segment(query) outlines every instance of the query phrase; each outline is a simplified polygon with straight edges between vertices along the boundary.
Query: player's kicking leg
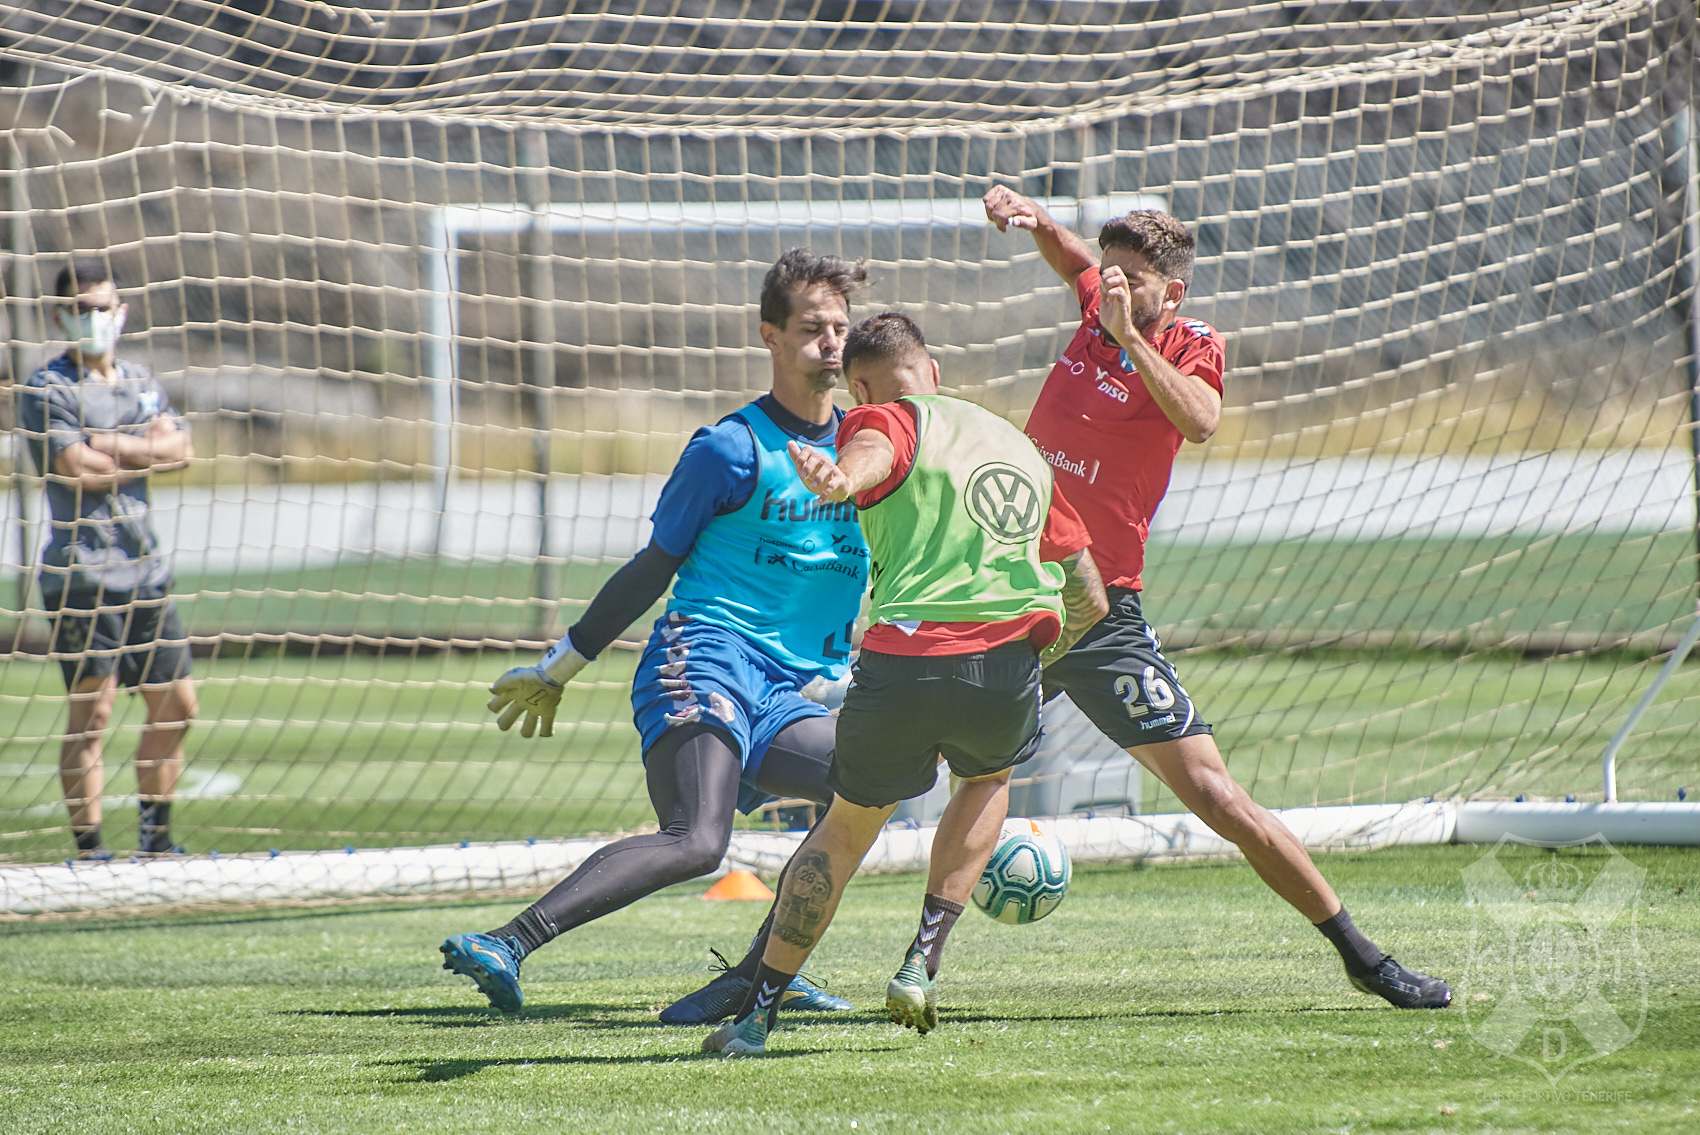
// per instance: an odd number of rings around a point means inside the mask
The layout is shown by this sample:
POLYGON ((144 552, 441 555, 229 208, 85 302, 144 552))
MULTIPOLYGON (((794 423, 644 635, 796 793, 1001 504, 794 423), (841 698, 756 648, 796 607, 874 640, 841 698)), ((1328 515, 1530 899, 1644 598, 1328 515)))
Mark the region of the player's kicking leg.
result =
POLYGON ((1403 967, 1360 932, 1300 841, 1278 818, 1251 799, 1228 771, 1207 724, 1200 720, 1172 665, 1164 658, 1157 635, 1143 620, 1138 592, 1112 587, 1110 613, 1045 673, 1046 692, 1065 691, 1098 728, 1142 763, 1215 832, 1236 845, 1264 881, 1308 919, 1338 949, 1352 985, 1402 1008, 1445 1008, 1452 999, 1446 982, 1403 967))
POLYGON ((935 835, 921 928, 888 992, 888 1008, 897 1020, 926 1031, 937 1023, 935 980, 942 945, 992 852, 1006 812, 1008 771, 1036 751, 1040 740, 1038 720, 1039 666, 1032 645, 1023 640, 971 655, 895 656, 863 649, 855 680, 839 719, 830 783, 837 794, 830 811, 795 854, 782 885, 773 931, 750 994, 732 1022, 704 1041, 704 1051, 732 1053, 761 1051, 781 1007, 774 994, 797 971, 829 923, 848 878, 899 801, 925 794, 935 782, 940 754, 962 780, 935 835))
MULTIPOLYGON (((667 1006, 660 1013, 658 1019, 661 1024, 697 1025, 717 1023, 733 1015, 745 1001, 761 962, 772 927, 778 898, 777 894, 742 961, 729 965, 718 951, 712 951, 721 965, 720 972, 704 986, 667 1006)), ((850 1002, 827 991, 821 978, 800 972, 782 994, 782 1007, 793 1011, 832 1012, 848 1011, 854 1007, 850 1002)), ((788 861, 775 892, 782 891, 785 874, 791 865, 788 861)), ((775 792, 779 796, 790 797, 798 794, 775 792)))
POLYGON ((736 1019, 704 1039, 702 1051, 730 1055, 761 1054, 782 1004, 782 994, 802 968, 829 925, 848 882, 894 809, 895 803, 868 809, 836 797, 827 813, 795 853, 780 884, 772 933, 751 987, 736 1019))
MULTIPOLYGON (((782 730, 767 747, 754 781, 759 791, 766 796, 810 800, 825 806, 833 795, 826 782, 835 740, 835 721, 828 716, 803 717, 782 730)), ((770 907, 744 958, 737 964, 726 967, 703 987, 662 1009, 659 1019, 662 1024, 712 1024, 730 1017, 745 1001, 765 949, 773 921, 775 907, 770 907)), ((817 980, 800 973, 781 996, 785 1009, 820 1012, 849 1011, 851 1003, 824 990, 817 980)), ((783 888, 783 872, 778 889, 783 888)))
POLYGON ((935 836, 920 924, 898 973, 888 983, 886 1004, 891 1020, 924 1034, 938 1025, 936 985, 944 945, 995 848, 1007 813, 1009 769, 992 775, 961 782, 943 812, 935 836))

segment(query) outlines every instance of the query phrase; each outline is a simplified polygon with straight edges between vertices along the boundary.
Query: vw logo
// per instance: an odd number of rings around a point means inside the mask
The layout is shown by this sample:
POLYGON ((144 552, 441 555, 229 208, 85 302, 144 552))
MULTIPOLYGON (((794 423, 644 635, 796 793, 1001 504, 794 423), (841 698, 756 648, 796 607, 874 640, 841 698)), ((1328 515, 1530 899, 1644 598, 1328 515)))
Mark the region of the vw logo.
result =
POLYGON ((968 511, 977 524, 996 540, 1006 543, 1016 543, 1030 538, 1038 532, 1043 520, 1040 492, 1026 474, 1012 465, 1001 463, 990 463, 980 467, 971 476, 965 494, 968 511))

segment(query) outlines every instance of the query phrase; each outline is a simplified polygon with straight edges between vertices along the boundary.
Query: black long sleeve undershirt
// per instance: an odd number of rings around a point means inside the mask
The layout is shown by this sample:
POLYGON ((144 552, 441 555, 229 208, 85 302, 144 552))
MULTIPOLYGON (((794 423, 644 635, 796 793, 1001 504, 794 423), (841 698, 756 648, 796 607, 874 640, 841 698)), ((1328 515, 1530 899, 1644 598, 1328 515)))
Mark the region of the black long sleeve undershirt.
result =
POLYGON ((580 620, 567 631, 574 649, 586 659, 594 658, 636 621, 641 618, 664 593, 686 557, 667 553, 652 542, 614 573, 596 595, 580 620))

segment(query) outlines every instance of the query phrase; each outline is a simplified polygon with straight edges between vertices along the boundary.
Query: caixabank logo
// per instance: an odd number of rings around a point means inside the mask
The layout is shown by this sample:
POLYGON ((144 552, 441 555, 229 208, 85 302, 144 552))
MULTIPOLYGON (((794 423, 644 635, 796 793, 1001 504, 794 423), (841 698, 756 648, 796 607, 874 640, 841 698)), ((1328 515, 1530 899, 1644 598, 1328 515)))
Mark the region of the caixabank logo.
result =
POLYGON ((1648 1002, 1645 970, 1636 931, 1645 871, 1621 855, 1600 835, 1584 841, 1560 844, 1503 837, 1493 849, 1462 872, 1473 910, 1470 961, 1461 990, 1464 1017, 1471 1038, 1495 1052, 1538 1068, 1554 1083, 1579 1065, 1622 1049, 1636 1039, 1645 1023, 1648 1002))

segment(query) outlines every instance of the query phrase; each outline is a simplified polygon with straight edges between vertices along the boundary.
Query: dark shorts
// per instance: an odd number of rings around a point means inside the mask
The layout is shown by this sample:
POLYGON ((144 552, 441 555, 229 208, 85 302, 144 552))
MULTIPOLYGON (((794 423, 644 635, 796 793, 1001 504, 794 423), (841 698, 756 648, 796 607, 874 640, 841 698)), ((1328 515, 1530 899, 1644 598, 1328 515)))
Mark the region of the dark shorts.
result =
POLYGON ((74 591, 43 594, 53 624, 53 644, 68 690, 85 680, 117 673, 119 684, 129 687, 170 682, 191 676, 190 646, 175 605, 168 596, 138 598, 122 593, 81 593, 74 591))
POLYGON ((1066 692, 1075 705, 1115 743, 1125 748, 1212 733, 1212 727, 1200 719, 1173 666, 1162 654, 1158 635, 1143 619, 1138 592, 1119 587, 1107 589, 1111 611, 1062 658, 1044 672, 1045 701, 1066 692))
POLYGON ((889 655, 863 649, 837 722, 836 746, 827 782, 837 794, 862 807, 879 808, 926 793, 935 784, 940 754, 958 777, 973 778, 998 773, 1032 756, 1039 747, 1039 665, 1031 642, 1022 639, 979 654, 920 657, 889 655))

